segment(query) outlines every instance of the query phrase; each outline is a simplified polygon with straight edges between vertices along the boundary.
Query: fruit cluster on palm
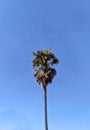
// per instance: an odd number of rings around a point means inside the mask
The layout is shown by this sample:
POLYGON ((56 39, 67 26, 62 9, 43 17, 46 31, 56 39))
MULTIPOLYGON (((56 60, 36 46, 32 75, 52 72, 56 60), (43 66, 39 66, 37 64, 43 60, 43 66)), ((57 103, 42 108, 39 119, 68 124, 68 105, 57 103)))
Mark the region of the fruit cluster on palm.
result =
POLYGON ((32 62, 32 65, 34 69, 35 67, 34 77, 35 77, 38 84, 41 85, 41 86, 44 91, 44 99, 45 115, 45 130, 48 130, 47 113, 47 99, 46 88, 49 83, 52 83, 52 81, 55 75, 56 75, 56 71, 53 67, 53 65, 58 64, 59 61, 58 60, 55 56, 51 51, 52 50, 40 50, 36 52, 33 52, 34 58, 32 62))

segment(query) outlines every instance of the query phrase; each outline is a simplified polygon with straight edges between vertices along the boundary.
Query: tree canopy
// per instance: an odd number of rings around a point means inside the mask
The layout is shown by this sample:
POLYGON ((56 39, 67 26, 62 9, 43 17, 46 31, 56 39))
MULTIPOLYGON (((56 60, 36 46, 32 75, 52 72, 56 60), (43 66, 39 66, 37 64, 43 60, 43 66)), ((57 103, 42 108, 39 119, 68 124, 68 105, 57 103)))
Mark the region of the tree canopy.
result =
POLYGON ((52 52, 52 51, 48 49, 46 50, 38 50, 37 52, 33 52, 34 58, 32 62, 33 69, 34 67, 35 69, 34 76, 36 79, 37 83, 42 85, 42 86, 44 90, 44 86, 45 87, 50 83, 52 83, 52 81, 55 75, 56 75, 56 71, 53 67, 53 65, 58 64, 59 61, 58 60, 52 52))

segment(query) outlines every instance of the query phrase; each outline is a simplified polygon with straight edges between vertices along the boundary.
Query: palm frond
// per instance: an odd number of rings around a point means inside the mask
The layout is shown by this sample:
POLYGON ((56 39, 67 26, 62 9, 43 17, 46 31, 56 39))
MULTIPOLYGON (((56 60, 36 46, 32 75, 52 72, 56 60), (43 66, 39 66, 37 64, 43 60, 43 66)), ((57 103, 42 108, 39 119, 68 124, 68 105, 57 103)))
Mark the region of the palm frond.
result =
POLYGON ((34 77, 35 77, 38 84, 46 85, 47 86, 50 82, 51 84, 54 77, 56 74, 56 70, 53 68, 51 67, 55 64, 58 64, 59 61, 58 60, 55 56, 51 51, 52 50, 40 50, 36 52, 33 52, 34 58, 32 62, 33 69, 34 68, 36 68, 34 73, 34 77))

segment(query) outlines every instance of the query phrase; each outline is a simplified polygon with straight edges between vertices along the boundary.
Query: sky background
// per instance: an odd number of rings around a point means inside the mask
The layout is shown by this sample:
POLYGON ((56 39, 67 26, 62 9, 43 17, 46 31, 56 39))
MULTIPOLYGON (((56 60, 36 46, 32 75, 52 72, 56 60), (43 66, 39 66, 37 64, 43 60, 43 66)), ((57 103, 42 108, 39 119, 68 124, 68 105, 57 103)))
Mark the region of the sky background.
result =
POLYGON ((40 87, 36 83, 33 77, 32 61, 33 57, 32 52, 42 49, 52 49, 55 56, 59 58, 59 64, 55 67, 57 71, 57 75, 54 80, 53 83, 48 86, 48 112, 49 130, 90 130, 90 0, 0 0, 0 130, 44 130, 43 96, 43 92, 40 87))

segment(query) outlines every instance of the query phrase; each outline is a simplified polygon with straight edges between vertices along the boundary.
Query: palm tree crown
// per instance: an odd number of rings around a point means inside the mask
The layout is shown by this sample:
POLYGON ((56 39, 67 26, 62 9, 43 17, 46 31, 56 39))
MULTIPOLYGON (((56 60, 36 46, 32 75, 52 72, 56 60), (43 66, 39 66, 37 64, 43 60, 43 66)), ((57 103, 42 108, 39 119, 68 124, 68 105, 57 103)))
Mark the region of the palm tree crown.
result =
POLYGON ((52 50, 39 50, 41 51, 33 52, 34 58, 32 62, 33 69, 34 67, 35 69, 34 76, 36 79, 37 83, 41 85, 43 89, 50 83, 52 83, 52 81, 55 75, 56 75, 56 71, 53 67, 54 64, 58 64, 59 61, 58 60, 51 51, 52 50))

